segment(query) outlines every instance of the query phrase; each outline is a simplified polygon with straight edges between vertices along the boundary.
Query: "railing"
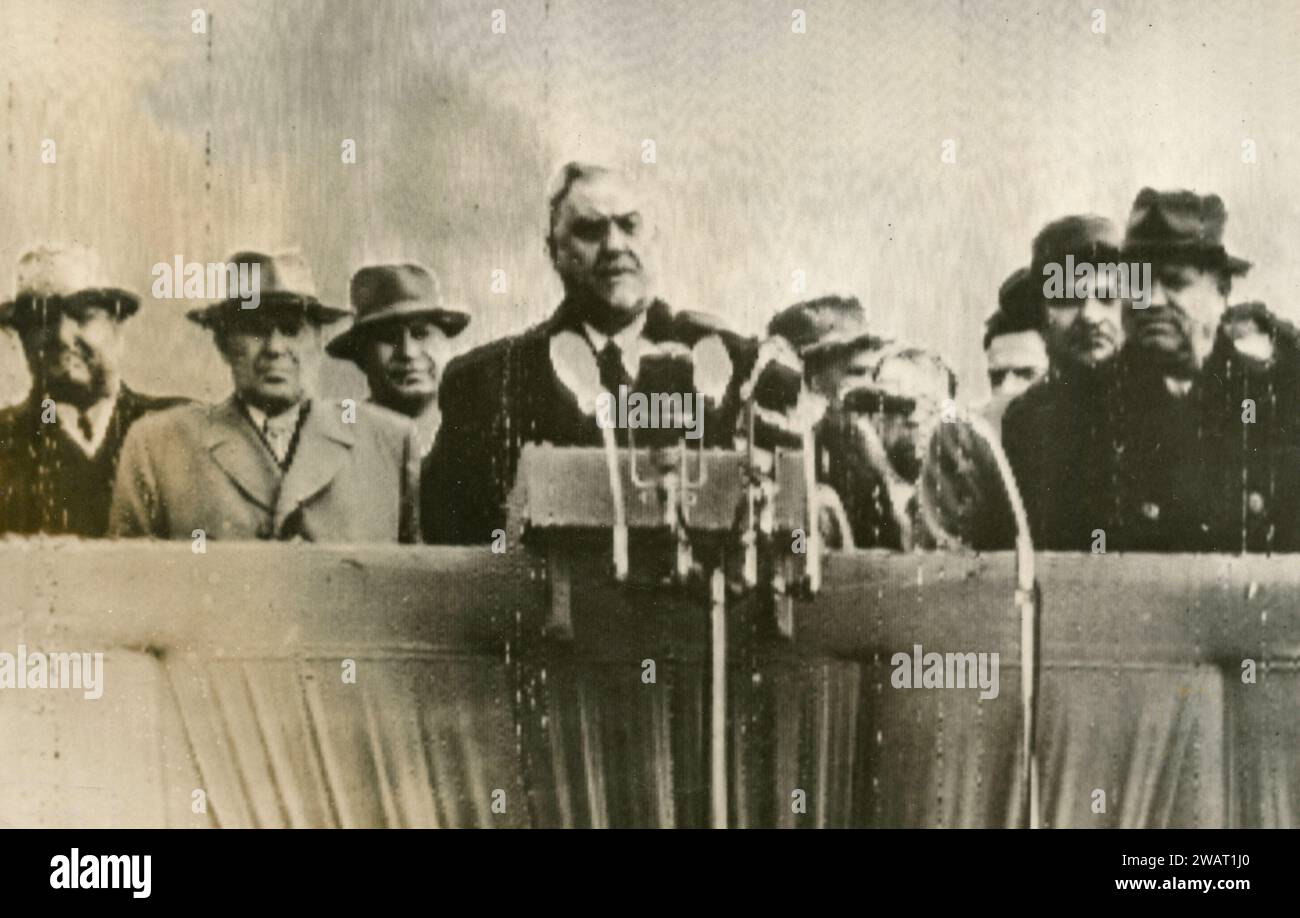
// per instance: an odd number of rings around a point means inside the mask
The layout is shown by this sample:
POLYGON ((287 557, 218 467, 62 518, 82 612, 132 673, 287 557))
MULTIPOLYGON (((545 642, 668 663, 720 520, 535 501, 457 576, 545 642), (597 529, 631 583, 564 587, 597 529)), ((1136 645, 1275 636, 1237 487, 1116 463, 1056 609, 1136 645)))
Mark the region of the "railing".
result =
MULTIPOLYGON (((571 637, 544 636, 550 606, 545 564, 525 551, 210 543, 202 555, 181 544, 0 542, 0 653, 103 652, 103 697, 93 701, 72 689, 0 688, 0 823, 25 826, 709 825, 710 821, 709 604, 697 592, 615 585, 597 552, 571 569, 571 637)), ((780 637, 768 610, 742 600, 728 610, 728 758, 730 825, 974 826, 1019 824, 1019 619, 1011 600, 1012 556, 851 554, 828 555, 820 595, 794 606, 794 638, 780 637), (999 695, 981 700, 978 689, 896 689, 893 656, 927 652, 999 653, 999 695)), ((1043 821, 1047 826, 1297 826, 1300 820, 1300 570, 1294 558, 1039 555, 1043 602, 1040 753, 1043 821)))

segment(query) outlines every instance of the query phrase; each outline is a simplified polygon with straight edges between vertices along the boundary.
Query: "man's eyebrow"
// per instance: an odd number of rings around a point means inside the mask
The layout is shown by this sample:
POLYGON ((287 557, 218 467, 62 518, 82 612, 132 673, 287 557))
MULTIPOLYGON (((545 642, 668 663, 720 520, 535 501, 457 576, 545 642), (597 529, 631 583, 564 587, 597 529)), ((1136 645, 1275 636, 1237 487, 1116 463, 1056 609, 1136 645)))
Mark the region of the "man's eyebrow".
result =
POLYGON ((608 222, 610 218, 608 215, 594 211, 586 210, 581 210, 573 214, 571 220, 572 225, 579 226, 592 226, 608 222))
POLYGON ((608 220, 622 221, 633 218, 641 218, 641 213, 639 209, 617 213, 610 213, 590 207, 581 207, 576 209, 574 220, 589 220, 593 221, 608 220))

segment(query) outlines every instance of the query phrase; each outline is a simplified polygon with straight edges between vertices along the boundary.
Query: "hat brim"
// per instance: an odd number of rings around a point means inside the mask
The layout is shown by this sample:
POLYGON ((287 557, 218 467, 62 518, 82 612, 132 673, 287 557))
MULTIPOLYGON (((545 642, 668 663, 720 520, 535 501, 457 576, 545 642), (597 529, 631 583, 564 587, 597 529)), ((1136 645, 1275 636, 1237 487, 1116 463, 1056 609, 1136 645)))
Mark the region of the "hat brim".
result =
POLYGON ((1128 260, 1142 261, 1175 262, 1201 266, 1223 271, 1234 276, 1245 275, 1253 265, 1252 262, 1228 254, 1222 246, 1207 247, 1188 245, 1165 245, 1150 243, 1131 243, 1122 249, 1121 257, 1128 260))
MULTIPOLYGON (((64 302, 75 301, 82 301, 88 304, 104 304, 113 303, 117 305, 117 315, 120 320, 125 320, 138 312, 140 305, 140 297, 130 291, 120 288, 99 287, 84 289, 71 294, 61 294, 43 298, 57 308, 64 302)), ((22 323, 17 321, 24 305, 39 298, 28 293, 0 303, 0 325, 13 326, 22 323)))
POLYGON ((886 345, 887 340, 870 332, 857 330, 834 332, 824 335, 812 342, 797 349, 801 357, 826 354, 833 351, 863 348, 877 349, 886 345))
POLYGON ((405 301, 355 321, 351 327, 330 341, 326 347, 327 354, 335 358, 356 361, 360 346, 377 327, 393 322, 422 317, 427 318, 434 324, 441 328, 448 338, 453 338, 461 333, 469 324, 471 318, 468 312, 436 306, 420 301, 405 301))
MULTIPOLYGON (((299 308, 317 324, 324 325, 352 316, 352 311, 326 305, 311 297, 296 294, 274 293, 261 295, 257 309, 274 309, 299 308)), ((240 299, 228 299, 211 303, 206 306, 191 310, 185 314, 192 321, 206 328, 214 328, 225 316, 249 313, 254 310, 245 309, 240 299)))

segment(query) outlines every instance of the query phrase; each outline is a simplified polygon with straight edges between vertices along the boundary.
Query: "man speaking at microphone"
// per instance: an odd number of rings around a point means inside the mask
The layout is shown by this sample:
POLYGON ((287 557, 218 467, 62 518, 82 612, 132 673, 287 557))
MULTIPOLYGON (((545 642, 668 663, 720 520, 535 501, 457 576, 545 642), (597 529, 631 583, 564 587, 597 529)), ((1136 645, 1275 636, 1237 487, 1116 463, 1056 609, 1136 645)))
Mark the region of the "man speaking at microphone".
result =
MULTIPOLYGON (((443 424, 425 467, 422 501, 422 529, 431 542, 485 545, 505 522, 504 504, 513 485, 519 456, 524 443, 548 443, 559 446, 601 446, 603 434, 595 416, 597 395, 637 390, 643 356, 677 344, 691 351, 695 388, 707 395, 703 423, 703 446, 730 446, 739 409, 738 384, 754 363, 756 343, 724 330, 707 315, 675 311, 652 294, 654 225, 646 197, 631 179, 603 166, 572 162, 562 168, 549 200, 548 253, 564 287, 564 298, 549 319, 519 335, 496 340, 451 362, 440 395, 443 424)), ((627 443, 627 429, 615 430, 619 444, 627 443)))

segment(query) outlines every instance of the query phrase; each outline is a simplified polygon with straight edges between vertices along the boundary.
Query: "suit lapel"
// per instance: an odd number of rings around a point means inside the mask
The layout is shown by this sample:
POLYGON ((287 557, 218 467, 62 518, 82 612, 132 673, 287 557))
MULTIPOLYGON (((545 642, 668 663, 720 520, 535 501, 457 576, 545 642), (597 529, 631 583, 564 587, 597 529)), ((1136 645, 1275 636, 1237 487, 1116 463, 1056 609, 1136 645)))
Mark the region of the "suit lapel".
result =
POLYGON ((214 461, 247 497, 269 512, 275 508, 280 474, 272 456, 233 396, 210 409, 206 444, 214 461))
POLYGON ((302 426, 290 466, 284 477, 275 507, 275 528, 278 532, 286 519, 303 504, 328 486, 348 459, 356 440, 352 426, 344 423, 339 414, 328 403, 313 404, 302 426))
POLYGON ((106 454, 112 455, 115 461, 128 429, 142 414, 143 404, 138 396, 123 383, 119 389, 118 397, 102 444, 97 455, 106 454))
POLYGON ((521 342, 515 361, 516 389, 519 404, 527 406, 521 415, 527 419, 522 432, 527 440, 551 442, 556 445, 594 445, 600 442, 599 431, 592 417, 583 414, 574 397, 561 380, 550 356, 550 339, 561 331, 574 330, 590 347, 590 343, 580 327, 575 330, 557 322, 543 334, 527 337, 521 342))
MULTIPOLYGON (((549 347, 551 338, 564 331, 572 331, 584 339, 595 354, 595 349, 576 310, 566 299, 547 320, 519 340, 515 364, 525 369, 519 376, 517 392, 522 404, 529 405, 523 414, 527 419, 525 439, 550 442, 556 445, 600 445, 602 437, 593 417, 582 413, 552 364, 549 347)), ((670 337, 674 313, 669 306, 661 300, 654 300, 647 308, 646 321, 641 333, 642 337, 654 343, 670 337)), ((626 442, 627 432, 620 428, 615 435, 621 445, 626 442)))

